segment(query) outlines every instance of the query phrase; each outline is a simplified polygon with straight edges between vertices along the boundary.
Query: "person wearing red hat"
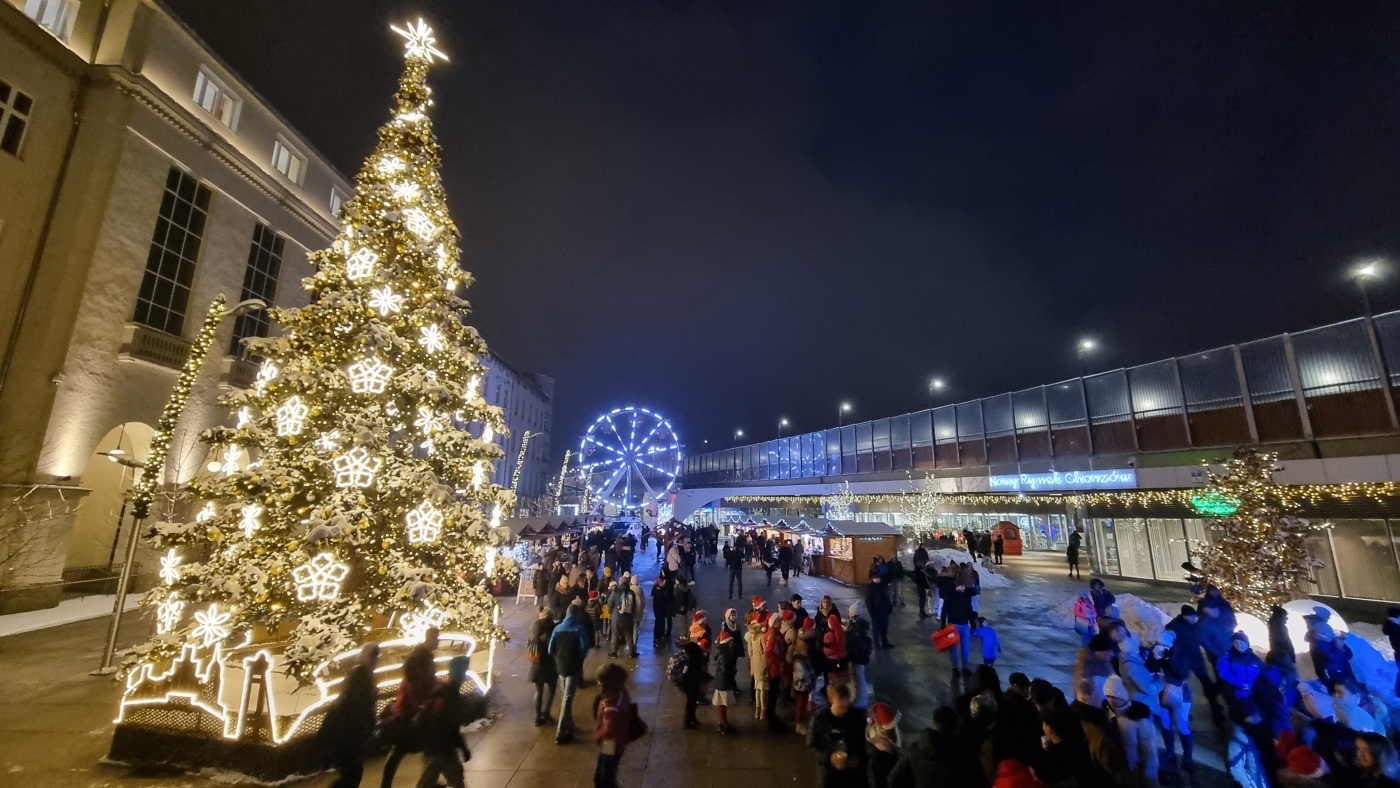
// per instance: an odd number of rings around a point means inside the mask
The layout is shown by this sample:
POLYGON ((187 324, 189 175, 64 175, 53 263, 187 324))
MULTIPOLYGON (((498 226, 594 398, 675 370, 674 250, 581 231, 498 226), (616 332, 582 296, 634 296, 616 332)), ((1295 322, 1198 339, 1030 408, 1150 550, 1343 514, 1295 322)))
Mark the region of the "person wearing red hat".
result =
POLYGON ((765 695, 763 716, 771 733, 783 730, 783 726, 777 715, 776 708, 777 700, 782 691, 790 682, 790 667, 787 661, 787 651, 788 647, 783 628, 790 623, 792 612, 786 609, 781 616, 770 614, 764 638, 764 656, 767 663, 768 683, 765 695))
POLYGON ((1318 753, 1306 746, 1294 746, 1287 752, 1284 768, 1280 769, 1277 775, 1277 783, 1288 788, 1322 788, 1328 784, 1323 779, 1328 775, 1330 770, 1318 753))
POLYGON ((732 733, 734 729, 728 724, 728 706, 735 702, 735 691, 737 687, 737 663, 739 656, 739 642, 728 629, 721 628, 713 652, 713 671, 714 679, 712 685, 713 693, 711 701, 717 712, 720 733, 726 735, 732 733))
POLYGON ((811 692, 815 683, 815 677, 811 665, 811 653, 820 647, 816 640, 815 622, 808 616, 803 620, 788 656, 792 667, 792 687, 794 698, 794 724, 796 732, 802 735, 807 733, 808 706, 811 692))
POLYGON ((899 761, 902 751, 902 740, 899 733, 898 724, 902 716, 893 706, 883 702, 872 703, 867 715, 866 739, 871 771, 875 786, 889 786, 889 776, 899 761))
POLYGON ((688 633, 690 640, 708 639, 712 639, 712 629, 709 625, 706 612, 702 610, 698 610, 693 614, 688 633))
POLYGON ((744 638, 744 644, 752 680, 753 690, 754 714, 755 719, 763 719, 769 675, 764 650, 764 637, 767 626, 768 614, 764 613, 756 619, 750 614, 750 621, 747 626, 744 638))

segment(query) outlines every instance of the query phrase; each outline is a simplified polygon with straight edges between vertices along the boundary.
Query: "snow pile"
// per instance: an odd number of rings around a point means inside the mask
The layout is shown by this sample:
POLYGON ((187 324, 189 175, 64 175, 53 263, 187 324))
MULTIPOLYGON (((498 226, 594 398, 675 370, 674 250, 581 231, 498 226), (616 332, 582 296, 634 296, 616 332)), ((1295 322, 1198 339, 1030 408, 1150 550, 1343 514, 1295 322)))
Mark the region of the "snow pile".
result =
MULTIPOLYGON (((1153 644, 1158 640, 1173 616, 1167 611, 1166 606, 1155 605, 1131 594, 1117 594, 1115 603, 1126 626, 1145 645, 1153 644)), ((1073 610, 1077 597, 1069 597, 1052 611, 1053 621, 1067 628, 1073 628, 1074 624, 1073 610)))
POLYGON ((929 555, 927 567, 932 567, 935 571, 940 572, 952 563, 973 563, 977 571, 982 589, 1001 588, 1013 586, 1013 582, 1006 576, 996 573, 994 568, 988 563, 979 563, 974 561, 968 552, 955 549, 938 549, 929 551, 929 555))
MULTIPOLYGON (((94 595, 85 597, 63 600, 57 607, 0 616, 0 637, 14 635, 111 615, 115 602, 115 595, 94 595)), ((144 597, 144 593, 127 595, 124 608, 128 611, 136 608, 144 597)))

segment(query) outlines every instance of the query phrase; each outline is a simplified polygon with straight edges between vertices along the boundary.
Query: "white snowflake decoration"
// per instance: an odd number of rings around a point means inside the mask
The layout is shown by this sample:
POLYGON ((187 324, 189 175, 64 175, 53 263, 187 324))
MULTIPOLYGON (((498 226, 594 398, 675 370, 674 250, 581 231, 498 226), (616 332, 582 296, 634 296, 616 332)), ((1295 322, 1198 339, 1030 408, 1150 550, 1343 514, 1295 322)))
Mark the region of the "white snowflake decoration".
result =
POLYGON ((432 324, 420 329, 420 337, 418 341, 429 353, 436 353, 442 350, 446 344, 446 337, 437 324, 432 324))
POLYGON ((376 473, 382 465, 382 459, 371 456, 367 450, 362 447, 355 447, 345 454, 335 458, 333 462, 335 473, 335 482, 338 487, 351 487, 362 488, 370 486, 376 473))
POLYGON ((393 292, 391 288, 387 285, 380 289, 371 291, 372 296, 368 302, 369 307, 378 311, 382 318, 392 313, 397 313, 401 311, 401 305, 403 301, 403 297, 393 292))
POLYGON ((330 452, 334 450, 338 447, 338 441, 340 437, 340 431, 337 429, 327 433, 323 433, 317 438, 316 443, 317 447, 325 452, 330 452))
POLYGON ((420 238, 426 241, 437 235, 439 228, 431 220, 425 212, 417 208, 413 208, 404 211, 404 223, 405 227, 420 238))
POLYGON ((157 634, 168 634, 177 626, 185 608, 185 602, 175 597, 170 597, 158 605, 156 613, 157 634))
POLYGON ((494 442, 495 436, 495 429, 490 425, 488 424, 483 426, 480 440, 490 443, 494 442))
POLYGON ((378 254, 367 248, 360 248, 346 260, 346 276, 352 280, 357 280, 371 275, 379 258, 378 254))
POLYGON ((421 642, 426 636, 428 628, 441 627, 445 620, 445 611, 439 610, 430 604, 420 613, 405 613, 400 615, 398 619, 398 625, 404 638, 411 642, 421 642))
POLYGON ((395 199, 406 202, 414 202, 418 200, 421 195, 421 188, 417 184, 410 182, 397 182, 391 185, 392 194, 395 199))
POLYGON ((447 414, 436 413, 426 406, 419 406, 418 411, 418 418, 414 421, 414 425, 419 428, 424 436, 430 436, 447 428, 448 418, 447 414))
POLYGON ((224 451, 219 471, 226 475, 231 475, 240 469, 240 460, 241 450, 237 445, 233 445, 224 451))
POLYGON ((242 406, 237 412, 237 421, 236 428, 241 429, 250 425, 252 421, 252 414, 251 409, 247 406, 242 406))
POLYGON ((172 585, 176 583, 180 576, 179 566, 182 561, 176 550, 171 548, 165 556, 161 557, 161 567, 159 573, 160 579, 168 585, 172 585))
POLYGON ((418 544, 434 542, 440 537, 444 521, 444 514, 429 501, 425 500, 418 506, 407 513, 405 517, 407 526, 406 535, 410 544, 418 544))
POLYGON ((447 62, 447 56, 435 47, 436 40, 431 28, 420 18, 414 23, 406 25, 406 29, 391 25, 391 30, 403 37, 406 41, 405 48, 406 55, 410 58, 421 58, 427 60, 430 65, 436 58, 447 62))
POLYGON ((254 388, 256 392, 260 394, 265 393, 267 385, 279 375, 280 369, 276 363, 269 361, 264 361, 259 370, 254 382, 254 388))
POLYGON ((348 371, 350 376, 352 391, 359 394, 378 394, 383 392, 395 369, 374 356, 359 361, 349 367, 348 371))
POLYGON ((211 604, 207 610, 196 612, 194 616, 197 625, 192 632, 193 636, 201 641, 203 647, 208 647, 227 638, 231 631, 227 625, 232 617, 231 613, 219 611, 217 604, 211 604))
POLYGON ((474 490, 479 490, 485 482, 486 471, 484 462, 478 462, 473 464, 473 469, 471 485, 474 490))
POLYGON ((392 418, 396 418, 400 412, 399 408, 396 402, 392 400, 390 400, 383 405, 384 414, 392 418))
POLYGON ((406 165, 399 157, 390 155, 380 160, 377 166, 381 173, 387 175, 394 175, 406 169, 406 165))
POLYGON ((265 512, 264 507, 256 503, 250 503, 243 506, 241 510, 241 519, 238 527, 243 529, 246 538, 251 538, 253 533, 261 528, 260 516, 265 512))
POLYGON ((195 520, 198 523, 203 524, 213 519, 217 513, 215 506, 212 502, 207 502, 196 515, 195 520))
POLYGON ((438 268, 442 271, 446 272, 449 268, 450 264, 450 259, 444 244, 439 244, 436 249, 436 253, 438 258, 438 268))
POLYGON ((276 421, 277 435, 282 437, 298 435, 302 432, 306 418, 309 413, 309 408, 298 395, 293 395, 276 410, 276 421))
POLYGON ((338 562, 328 553, 321 553, 309 561, 293 570, 293 578, 297 585, 297 598, 301 601, 311 601, 316 599, 329 600, 335 599, 338 594, 341 583, 348 573, 350 568, 345 564, 338 562))
POLYGON ((472 404, 478 397, 481 384, 481 380, 480 376, 473 376, 469 381, 466 390, 464 398, 467 404, 472 404))

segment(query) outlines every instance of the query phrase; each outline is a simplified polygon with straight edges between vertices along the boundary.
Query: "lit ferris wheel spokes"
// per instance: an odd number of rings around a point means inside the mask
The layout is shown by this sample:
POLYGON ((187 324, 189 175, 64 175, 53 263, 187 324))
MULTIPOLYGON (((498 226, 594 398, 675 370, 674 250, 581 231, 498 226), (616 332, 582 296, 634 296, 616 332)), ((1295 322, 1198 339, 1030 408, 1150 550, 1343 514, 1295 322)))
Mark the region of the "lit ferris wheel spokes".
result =
POLYGON ((580 467, 591 496, 622 508, 637 508, 671 490, 680 471, 681 455, 678 437, 670 423, 660 414, 644 408, 626 407, 602 415, 589 427, 580 445, 580 467))

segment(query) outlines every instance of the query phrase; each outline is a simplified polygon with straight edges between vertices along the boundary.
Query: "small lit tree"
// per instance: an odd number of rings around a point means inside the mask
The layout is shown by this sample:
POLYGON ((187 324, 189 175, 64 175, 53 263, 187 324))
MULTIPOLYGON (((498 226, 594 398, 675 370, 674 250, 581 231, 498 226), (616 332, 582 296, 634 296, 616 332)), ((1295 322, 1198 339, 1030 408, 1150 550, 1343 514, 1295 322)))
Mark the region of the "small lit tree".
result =
POLYGON ((937 483, 932 473, 928 473, 924 479, 914 485, 914 489, 902 495, 902 501, 907 524, 906 528, 909 536, 918 541, 924 541, 932 537, 937 525, 937 515, 942 502, 942 497, 937 488, 937 483))
POLYGON ((1205 583, 1217 585, 1224 596, 1240 609, 1265 617, 1271 607, 1305 595, 1313 563, 1307 551, 1306 540, 1315 527, 1295 514, 1299 506, 1284 486, 1274 482, 1277 455, 1244 448, 1237 450, 1220 473, 1207 468, 1211 488, 1204 498, 1219 517, 1211 526, 1218 533, 1213 542, 1204 547, 1199 569, 1205 583))
POLYGON ((849 520, 853 518, 858 497, 851 490, 849 482, 843 482, 837 493, 829 496, 824 496, 821 500, 823 511, 826 518, 834 521, 849 520))

